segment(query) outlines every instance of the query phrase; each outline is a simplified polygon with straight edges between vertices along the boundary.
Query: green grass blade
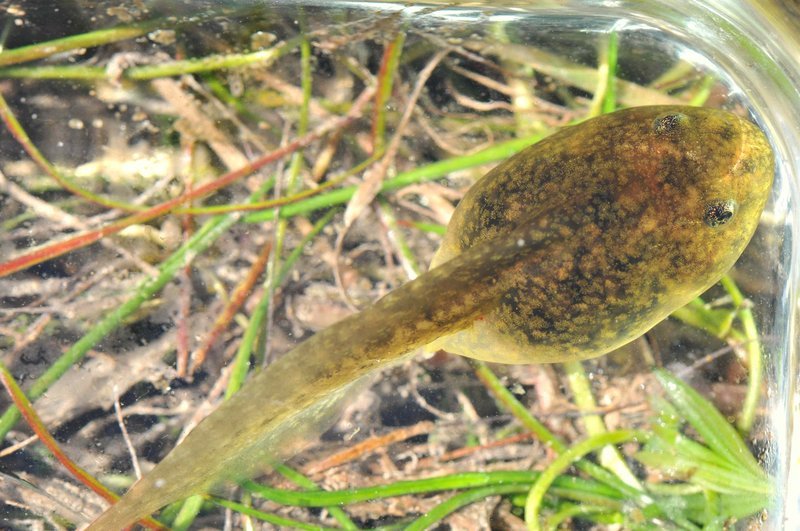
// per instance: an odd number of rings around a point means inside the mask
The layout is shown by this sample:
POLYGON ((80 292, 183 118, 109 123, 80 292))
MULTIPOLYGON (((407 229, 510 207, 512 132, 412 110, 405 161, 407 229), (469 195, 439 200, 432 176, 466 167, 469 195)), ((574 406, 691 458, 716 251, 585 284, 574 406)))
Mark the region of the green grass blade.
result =
POLYGON ((488 487, 471 490, 457 494, 446 501, 436 506, 425 515, 414 521, 406 527, 406 531, 421 531, 432 527, 446 516, 462 507, 490 496, 504 495, 527 491, 527 486, 523 485, 500 485, 498 486, 488 487))
POLYGON ((718 411, 715 407, 706 400, 696 391, 671 374, 661 369, 656 369, 655 374, 671 401, 712 450, 723 456, 731 463, 743 466, 749 473, 757 478, 763 478, 765 474, 737 432, 718 411))
POLYGON ((494 486, 506 484, 523 484, 529 486, 538 478, 538 473, 529 471, 511 471, 507 472, 465 473, 417 480, 399 481, 391 484, 357 489, 349 489, 338 491, 290 491, 268 487, 249 482, 244 483, 243 487, 257 495, 280 504, 308 507, 320 507, 346 504, 402 495, 426 493, 439 491, 494 486))
POLYGON ((220 498, 211 498, 212 502, 222 507, 228 508, 245 515, 267 522, 276 526, 281 529, 296 529, 312 531, 320 531, 333 530, 336 528, 325 528, 318 525, 313 525, 272 514, 257 510, 239 503, 220 498))
POLYGON ((631 430, 619 430, 598 435, 587 439, 569 448, 555 459, 541 475, 531 489, 525 507, 525 519, 529 529, 534 530, 539 529, 539 511, 545 494, 557 476, 564 472, 567 468, 586 454, 610 444, 618 444, 635 438, 640 434, 631 430))
POLYGON ((182 504, 180 509, 174 521, 173 521, 171 529, 174 531, 187 531, 192 524, 201 510, 204 500, 203 496, 197 495, 193 495, 185 500, 182 504))
MULTIPOLYGON (((399 174, 393 178, 384 181, 381 188, 382 192, 398 189, 412 184, 434 180, 451 173, 503 160, 545 137, 542 133, 526 137, 498 143, 491 147, 471 155, 460 157, 455 157, 416 168, 399 174)), ((356 185, 341 188, 281 207, 279 215, 283 218, 308 213, 320 209, 347 203, 356 191, 356 185)), ((245 222, 256 223, 271 220, 273 216, 274 208, 252 213, 244 217, 245 222)))
MULTIPOLYGON (((275 468, 277 472, 304 489, 315 491, 321 490, 321 488, 311 480, 297 471, 283 464, 278 464, 275 468)), ((358 528, 344 511, 343 509, 335 505, 324 507, 341 526, 344 529, 351 531, 357 530, 358 528)))

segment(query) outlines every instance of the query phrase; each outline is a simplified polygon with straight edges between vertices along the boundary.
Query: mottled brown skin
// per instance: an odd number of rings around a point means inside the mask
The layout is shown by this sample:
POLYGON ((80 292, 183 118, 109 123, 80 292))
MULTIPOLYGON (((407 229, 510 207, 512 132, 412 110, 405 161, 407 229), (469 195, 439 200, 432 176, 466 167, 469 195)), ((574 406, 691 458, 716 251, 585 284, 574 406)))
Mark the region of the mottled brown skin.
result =
POLYGON ((611 114, 560 132, 499 165, 467 193, 451 221, 443 243, 432 265, 439 265, 473 246, 487 243, 508 230, 522 225, 534 227, 555 240, 517 265, 518 273, 509 279, 498 305, 466 330, 431 345, 489 361, 508 363, 558 362, 601 355, 632 340, 716 282, 734 263, 754 232, 770 188, 773 164, 772 153, 761 131, 751 124, 716 110, 642 107, 611 114))
POLYGON ((239 476, 248 464, 284 456, 293 442, 324 419, 326 413, 356 381, 417 348, 430 345, 478 358, 509 363, 553 362, 601 355, 635 338, 717 281, 734 263, 753 234, 770 189, 773 171, 772 152, 763 134, 750 123, 722 111, 683 107, 641 107, 610 114, 566 129, 525 150, 495 168, 470 190, 456 211, 432 270, 388 295, 369 308, 317 334, 253 377, 239 393, 223 404, 88 529, 109 530, 121 528, 171 502, 210 489, 217 480, 239 476))

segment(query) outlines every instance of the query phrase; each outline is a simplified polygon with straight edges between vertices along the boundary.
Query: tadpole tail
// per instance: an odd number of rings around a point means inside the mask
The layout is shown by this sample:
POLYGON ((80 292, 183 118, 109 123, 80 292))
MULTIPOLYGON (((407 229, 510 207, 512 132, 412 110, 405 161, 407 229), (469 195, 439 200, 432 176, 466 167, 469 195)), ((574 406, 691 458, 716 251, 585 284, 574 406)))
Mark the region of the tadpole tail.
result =
POLYGON ((319 423, 352 383, 398 360, 406 353, 429 343, 440 336, 465 328, 500 297, 505 272, 538 247, 528 231, 522 229, 471 249, 395 290, 368 309, 318 333, 257 374, 236 394, 202 422, 160 463, 89 527, 91 531, 120 529, 172 502, 206 491, 221 480, 242 478, 248 470, 268 459, 287 457, 292 442, 302 438, 309 428, 320 429, 319 423))
POLYGON ((307 348, 297 348, 261 372, 252 384, 224 403, 197 427, 159 464, 139 481, 118 501, 89 526, 89 530, 111 530, 122 529, 167 505, 193 494, 206 492, 220 481, 246 479, 255 471, 269 469, 269 463, 289 458, 325 431, 336 418, 340 405, 361 388, 361 384, 371 380, 370 368, 362 377, 338 385, 332 380, 316 380, 308 375, 301 364, 314 363, 303 355, 308 353, 307 348))

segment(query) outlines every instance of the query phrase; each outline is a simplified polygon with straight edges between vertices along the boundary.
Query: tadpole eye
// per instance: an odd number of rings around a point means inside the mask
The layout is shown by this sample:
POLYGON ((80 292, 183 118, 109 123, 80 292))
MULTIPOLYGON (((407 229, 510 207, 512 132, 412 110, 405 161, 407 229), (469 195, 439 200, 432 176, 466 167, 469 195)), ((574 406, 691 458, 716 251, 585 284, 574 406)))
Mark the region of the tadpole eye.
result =
POLYGON ((735 201, 731 200, 719 200, 709 203, 706 207, 703 219, 706 224, 711 227, 715 227, 726 224, 728 222, 733 218, 736 207, 735 201))
POLYGON ((656 134, 660 135, 664 135, 677 132, 688 118, 684 114, 678 113, 670 113, 656 118, 653 124, 653 129, 656 134))

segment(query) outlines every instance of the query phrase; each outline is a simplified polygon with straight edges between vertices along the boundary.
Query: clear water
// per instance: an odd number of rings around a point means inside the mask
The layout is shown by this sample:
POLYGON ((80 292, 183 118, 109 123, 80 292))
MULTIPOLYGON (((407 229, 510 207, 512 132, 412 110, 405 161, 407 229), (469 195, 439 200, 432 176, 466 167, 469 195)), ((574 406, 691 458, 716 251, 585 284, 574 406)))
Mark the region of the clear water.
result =
MULTIPOLYGON (((794 241, 798 132, 797 72, 783 52, 779 33, 770 31, 746 5, 676 3, 669 7, 620 2, 581 2, 458 7, 360 2, 293 2, 232 4, 162 2, 140 11, 103 4, 91 15, 75 14, 84 26, 97 27, 167 15, 176 20, 135 39, 51 60, 57 64, 143 66, 171 57, 253 52, 295 38, 303 28, 313 37, 313 93, 322 109, 312 112, 312 125, 348 106, 377 74, 384 48, 402 27, 406 34, 395 97, 387 103, 387 139, 391 138, 418 75, 439 50, 450 48, 445 58, 432 73, 419 100, 421 118, 412 118, 413 128, 404 137, 392 171, 402 172, 516 136, 535 134, 584 116, 598 87, 598 66, 611 31, 618 35, 618 101, 623 106, 699 101, 746 115, 761 125, 773 141, 778 160, 775 188, 758 233, 737 266, 733 276, 752 304, 764 350, 764 394, 750 442, 759 459, 776 479, 776 497, 768 511, 769 526, 777 528, 796 511, 797 494, 788 482, 796 365, 793 335, 797 257, 794 241)), ((150 81, 33 80, 30 75, 2 81, 1 89, 34 141, 52 161, 84 177, 82 184, 128 201, 173 170, 180 153, 173 114, 158 107, 150 81), (113 162, 115 155, 141 162, 130 171, 113 162), (91 168, 100 160, 106 164, 99 180, 91 168)), ((299 53, 295 47, 266 67, 260 65, 194 74, 203 89, 187 85, 243 154, 257 153, 294 135, 298 113, 299 53), (241 100, 234 119, 210 102, 226 93, 241 100), (242 133, 229 134, 241 122, 259 141, 242 133)), ((710 364, 692 365, 719 343, 695 337, 668 325, 654 330, 651 340, 662 347, 661 361, 705 392, 728 380, 734 354, 728 354, 710 364)), ((175 331, 178 309, 173 296, 156 300, 162 306, 125 328, 135 339, 116 333, 96 348, 117 357, 175 331)), ((297 309, 278 303, 273 321, 274 351, 284 350, 314 326, 286 317, 297 309)), ((337 172, 355 165, 369 147, 369 116, 365 116, 330 165, 337 172)), ((37 180, 14 141, 6 134, 0 140, 0 167, 12 179, 37 180)), ((78 333, 102 318, 102 311, 83 315, 57 314, 65 334, 55 338, 67 347, 78 333)), ((39 268, 31 279, 47 283, 49 277, 69 277, 72 266, 90 276, 91 255, 39 268)), ((0 317, 11 319, 52 311, 45 305, 29 311, 30 298, 22 295, 3 298, 0 317)), ((38 376, 43 367, 26 362, 10 343, 3 360, 22 381, 38 376)), ((397 218, 415 218, 420 211, 430 213, 424 195, 416 194, 411 211, 397 196, 390 196, 397 218)), ((0 233, 3 256, 15 254, 29 225, 21 225, 0 233)), ((198 261, 203 283, 221 277, 230 283, 242 274, 215 268, 212 260, 198 261)), ((283 291, 300 294, 313 283, 306 272, 321 265, 307 257, 311 265, 283 291)), ((588 368, 611 381, 621 364, 599 360, 588 368)), ((242 202, 247 190, 239 183, 215 202, 242 202)), ((109 407, 108 397, 88 398, 78 411, 109 407)), ((429 257, 431 246, 417 236, 413 244, 421 261, 429 257)), ((451 187, 460 186, 479 174, 467 172, 447 177, 451 187)), ((163 181, 153 195, 163 201, 177 177, 163 181)), ((3 217, 18 216, 25 208, 5 200, 3 217)), ((381 260, 369 255, 355 266, 362 272, 381 260)), ((26 31, 48 33, 40 26, 23 24, 11 39, 26 31)), ((143 274, 128 266, 123 276, 131 284, 143 274)), ((308 182, 317 148, 308 154, 304 176, 308 182)), ((232 236, 247 240, 254 225, 232 231, 232 236)), ((379 292, 372 287, 350 295, 372 298, 379 292)), ((208 157, 217 168, 225 165, 218 151, 208 157)), ((43 193, 64 199, 40 178, 43 193)), ((37 242, 49 236, 33 232, 26 237, 37 242)), ((395 270, 383 283, 400 282, 395 270)), ((72 429, 85 438, 91 428, 72 429)), ((158 221, 155 226, 165 235, 167 226, 158 221)), ((46 404, 59 400, 56 388, 46 404)), ((21 294, 21 284, 7 285, 21 294)), ((137 395, 132 386, 127 401, 137 395)), ((707 299, 721 295, 718 288, 707 299)))

